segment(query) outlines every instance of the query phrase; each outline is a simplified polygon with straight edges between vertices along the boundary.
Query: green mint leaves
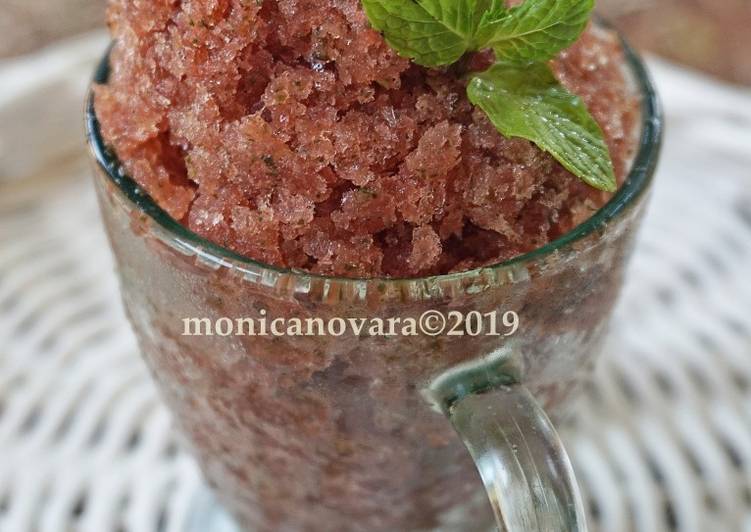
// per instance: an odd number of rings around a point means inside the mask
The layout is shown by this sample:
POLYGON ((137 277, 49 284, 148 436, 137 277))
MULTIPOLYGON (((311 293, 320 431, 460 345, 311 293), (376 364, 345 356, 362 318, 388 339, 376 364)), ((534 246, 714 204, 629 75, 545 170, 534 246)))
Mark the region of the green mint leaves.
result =
POLYGON ((500 133, 508 137, 522 137, 535 143, 542 149, 550 153, 568 170, 593 187, 604 190, 614 190, 616 182, 601 129, 590 115, 581 99, 568 91, 559 84, 548 65, 542 62, 528 65, 495 65, 485 72, 474 76, 467 89, 470 101, 483 110, 500 133))
POLYGON ((594 6, 594 0, 542 0, 528 1, 516 8, 494 7, 483 15, 478 31, 478 37, 482 47, 492 48, 495 52, 498 61, 518 63, 547 61, 553 58, 557 53, 573 44, 585 29, 594 6))
POLYGON ((451 64, 457 61, 472 48, 474 34, 480 23, 478 4, 485 3, 481 0, 363 0, 363 6, 372 26, 383 33, 386 40, 399 54, 407 57, 424 66, 435 67, 451 64))
POLYGON ((581 99, 567 91, 556 79, 547 62, 576 41, 586 27, 594 5, 594 0, 527 0, 518 7, 507 8, 504 0, 361 0, 372 27, 382 32, 388 44, 400 54, 424 66, 434 68, 454 64, 467 53, 492 48, 496 56, 496 64, 485 72, 471 75, 467 89, 470 101, 483 110, 500 133, 508 137, 525 138, 551 154, 568 170, 596 189, 613 192, 617 186, 614 169, 602 130, 591 116, 581 99))

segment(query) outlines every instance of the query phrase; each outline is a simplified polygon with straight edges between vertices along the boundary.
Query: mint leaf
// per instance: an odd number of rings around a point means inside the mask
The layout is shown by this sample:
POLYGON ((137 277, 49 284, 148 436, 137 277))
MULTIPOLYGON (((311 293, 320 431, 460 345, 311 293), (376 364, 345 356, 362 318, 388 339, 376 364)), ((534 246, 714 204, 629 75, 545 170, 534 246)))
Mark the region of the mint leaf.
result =
POLYGON ((503 2, 494 0, 492 5, 482 18, 477 33, 477 47, 489 47, 493 49, 499 62, 511 62, 515 63, 547 61, 553 58, 557 53, 573 44, 585 29, 594 7, 594 0, 527 0, 521 5, 510 9, 505 7, 503 2))
POLYGON ((399 54, 407 57, 424 66, 433 67, 448 65, 457 62, 472 46, 475 33, 483 14, 493 0, 362 0, 365 12, 372 26, 383 33, 386 40, 399 54))
POLYGON ((470 101, 483 110, 500 133, 508 137, 520 137, 531 141, 554 156, 566 169, 597 189, 612 192, 616 190, 617 185, 612 163, 602 130, 589 113, 581 99, 564 88, 556 79, 549 66, 544 63, 526 65, 512 65, 496 64, 485 72, 473 76, 467 89, 470 101))
POLYGON ((472 39, 484 15, 497 0, 416 0, 426 11, 452 31, 466 40, 469 49, 472 43, 472 39))

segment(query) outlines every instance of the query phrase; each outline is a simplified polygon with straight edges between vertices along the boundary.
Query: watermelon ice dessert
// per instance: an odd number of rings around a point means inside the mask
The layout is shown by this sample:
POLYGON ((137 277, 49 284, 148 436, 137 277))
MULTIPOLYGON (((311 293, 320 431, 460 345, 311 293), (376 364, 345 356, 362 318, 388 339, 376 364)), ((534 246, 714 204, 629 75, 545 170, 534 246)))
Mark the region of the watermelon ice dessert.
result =
POLYGON ((562 414, 591 370, 605 332, 641 216, 659 144, 652 90, 638 60, 624 49, 617 35, 589 22, 593 0, 529 0, 508 5, 499 0, 110 0, 109 18, 114 44, 94 86, 89 122, 102 213, 117 262, 125 306, 146 361, 179 428, 220 501, 243 529, 255 531, 486 531, 493 518, 473 461, 446 417, 450 401, 443 384, 476 398, 501 382, 521 385, 555 418, 562 414), (427 313, 482 315, 516 310, 519 326, 515 336, 347 333, 343 335, 185 335, 184 318, 215 320, 291 318, 306 320, 419 318, 427 313), (556 245, 507 263, 556 240, 556 245), (623 182, 618 199, 602 209, 623 182))
MULTIPOLYGON (((115 41, 108 84, 96 87, 96 110, 104 137, 128 172, 164 210, 195 233, 238 254, 275 266, 341 277, 418 277, 466 270, 497 263, 539 247, 573 229, 607 202, 614 186, 593 188, 550 152, 529 139, 501 133, 485 109, 469 100, 467 86, 472 73, 485 72, 500 54, 486 48, 467 52, 451 64, 424 67, 398 47, 399 38, 378 27, 379 3, 354 0, 225 0, 136 2, 112 0, 108 19, 115 41)), ((589 24, 578 39, 547 63, 564 90, 577 95, 598 125, 612 161, 613 179, 622 184, 634 151, 638 103, 625 77, 622 45, 615 34, 589 24)))

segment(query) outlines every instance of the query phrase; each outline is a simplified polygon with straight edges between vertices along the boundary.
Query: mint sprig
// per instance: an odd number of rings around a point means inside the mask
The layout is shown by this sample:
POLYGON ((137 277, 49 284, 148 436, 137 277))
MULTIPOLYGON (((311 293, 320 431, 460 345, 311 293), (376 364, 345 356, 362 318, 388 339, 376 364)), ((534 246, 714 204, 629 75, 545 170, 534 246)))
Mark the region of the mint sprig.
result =
POLYGON ((471 75, 467 88, 470 101, 484 111, 499 132, 505 136, 525 138, 553 156, 568 170, 593 187, 611 192, 617 187, 613 165, 602 130, 588 111, 582 100, 563 87, 556 79, 547 62, 576 41, 585 29, 594 6, 594 0, 527 0, 518 7, 508 8, 503 0, 361 0, 372 26, 383 33, 385 39, 399 54, 427 67, 436 68, 454 64, 468 53, 490 48, 496 53, 496 64, 485 72, 471 75))

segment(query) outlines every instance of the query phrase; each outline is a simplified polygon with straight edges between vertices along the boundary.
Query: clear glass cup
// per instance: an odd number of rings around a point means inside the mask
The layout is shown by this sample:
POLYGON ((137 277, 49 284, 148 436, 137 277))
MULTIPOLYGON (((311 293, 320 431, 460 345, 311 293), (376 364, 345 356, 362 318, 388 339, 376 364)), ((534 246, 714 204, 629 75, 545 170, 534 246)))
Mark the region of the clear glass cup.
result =
MULTIPOLYGON (((630 175, 615 197, 588 221, 547 246, 499 265, 462 273, 419 279, 340 279, 281 269, 238 256, 197 236, 169 217, 124 172, 102 140, 90 95, 86 118, 101 209, 118 267, 124 303, 146 361, 177 424, 223 507, 231 512, 239 526, 250 531, 361 531, 488 530, 495 518, 501 531, 585 531, 586 523, 571 465, 549 418, 565 415, 578 388, 590 375, 622 283, 623 274, 645 206, 661 141, 661 117, 653 86, 640 60, 628 49, 628 71, 643 99, 640 145, 630 175), (416 334, 382 335, 347 331, 342 335, 243 335, 185 336, 185 318, 207 319, 219 328, 219 319, 267 321, 294 317, 306 320, 349 318, 419 320, 424 328, 416 334), (500 335, 474 335, 473 318, 493 315, 500 335), (508 337, 514 314, 518 317, 518 331, 508 337), (447 328, 440 334, 433 334, 445 317, 447 328), (450 328, 464 336, 447 335, 450 328), (481 480, 489 497, 482 496, 481 480)), ((95 83, 107 83, 108 65, 106 57, 96 74, 95 83)))

